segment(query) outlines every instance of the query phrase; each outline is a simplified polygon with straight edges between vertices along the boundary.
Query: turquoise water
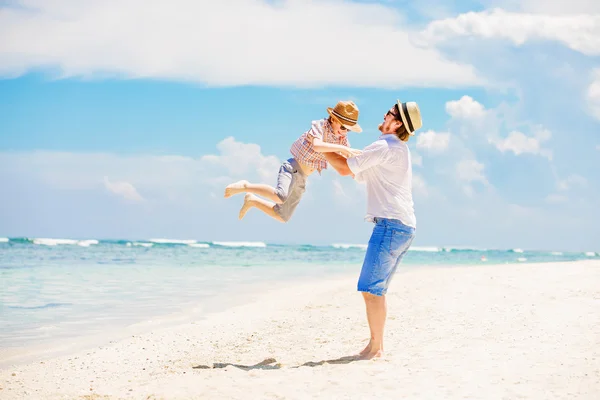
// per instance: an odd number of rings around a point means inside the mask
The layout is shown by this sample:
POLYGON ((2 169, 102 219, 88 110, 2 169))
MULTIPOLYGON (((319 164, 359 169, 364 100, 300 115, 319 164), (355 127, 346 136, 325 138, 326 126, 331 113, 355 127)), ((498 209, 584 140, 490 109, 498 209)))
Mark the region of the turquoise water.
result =
MULTIPOLYGON (((161 316, 180 314, 197 317, 227 305, 227 299, 239 298, 258 291, 316 277, 358 273, 363 259, 366 245, 333 244, 326 246, 298 245, 283 245, 255 242, 242 243, 181 241, 159 239, 139 241, 0 238, 0 278, 2 290, 0 296, 0 348, 43 344, 55 340, 97 334, 161 316)), ((403 266, 442 265, 446 266, 470 264, 477 265, 530 262, 565 261, 600 258, 598 252, 574 253, 512 249, 500 250, 413 247, 404 259, 403 266)))

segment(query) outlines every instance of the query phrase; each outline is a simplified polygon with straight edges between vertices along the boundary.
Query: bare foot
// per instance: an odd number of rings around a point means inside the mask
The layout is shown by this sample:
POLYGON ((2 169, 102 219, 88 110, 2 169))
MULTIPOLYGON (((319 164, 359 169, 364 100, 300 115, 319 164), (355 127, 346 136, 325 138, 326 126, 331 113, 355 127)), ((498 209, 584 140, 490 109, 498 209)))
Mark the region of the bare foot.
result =
POLYGON ((240 209, 239 216, 239 220, 243 219, 248 210, 252 207, 253 207, 253 203, 256 198, 253 194, 247 193, 244 198, 244 202, 242 208, 240 209))
POLYGON ((370 353, 371 349, 371 341, 369 341, 369 342, 365 348, 359 353, 359 356, 362 357, 367 354, 370 353))
POLYGON ((374 350, 361 355, 360 358, 362 360, 368 360, 382 358, 383 356, 383 351, 381 350, 374 350))
POLYGON ((245 191, 246 187, 249 183, 249 182, 245 180, 241 180, 239 181, 231 184, 226 187, 224 197, 228 198, 234 195, 245 191))

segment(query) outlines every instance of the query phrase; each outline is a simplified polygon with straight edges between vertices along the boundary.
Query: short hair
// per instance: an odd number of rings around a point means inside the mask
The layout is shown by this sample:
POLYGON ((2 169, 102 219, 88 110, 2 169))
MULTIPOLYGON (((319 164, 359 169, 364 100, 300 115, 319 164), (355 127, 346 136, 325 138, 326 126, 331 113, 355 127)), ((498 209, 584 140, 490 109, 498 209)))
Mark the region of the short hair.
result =
POLYGON ((404 124, 402 124, 396 131, 395 133, 398 138, 403 141, 406 142, 409 140, 410 136, 410 135, 406 128, 404 124))
MULTIPOLYGON (((409 140, 410 136, 409 132, 407 130, 405 125, 401 119, 398 121, 402 123, 402 124, 396 131, 395 133, 398 138, 403 141, 406 142, 409 140)), ((401 114, 397 102, 394 106, 396 112, 399 117, 401 114)))

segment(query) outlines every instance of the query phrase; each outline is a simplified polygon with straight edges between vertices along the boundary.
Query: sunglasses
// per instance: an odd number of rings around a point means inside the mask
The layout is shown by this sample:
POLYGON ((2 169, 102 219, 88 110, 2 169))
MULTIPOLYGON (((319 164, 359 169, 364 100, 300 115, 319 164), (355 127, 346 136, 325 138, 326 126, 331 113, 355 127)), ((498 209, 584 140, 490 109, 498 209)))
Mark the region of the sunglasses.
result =
POLYGON ((398 115, 394 113, 390 110, 391 111, 388 111, 386 115, 389 115, 393 116, 396 120, 401 121, 401 117, 398 115))

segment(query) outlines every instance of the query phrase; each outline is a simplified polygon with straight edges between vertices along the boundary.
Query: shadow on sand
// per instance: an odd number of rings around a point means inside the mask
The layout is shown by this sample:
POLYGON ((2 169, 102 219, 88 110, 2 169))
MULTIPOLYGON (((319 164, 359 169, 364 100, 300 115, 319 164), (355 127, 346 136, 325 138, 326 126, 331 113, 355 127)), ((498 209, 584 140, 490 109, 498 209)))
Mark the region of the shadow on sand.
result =
MULTIPOLYGON (((193 367, 193 369, 212 369, 225 368, 228 366, 232 366, 247 371, 260 369, 261 370, 276 370, 282 368, 281 364, 277 362, 275 358, 268 358, 254 365, 245 365, 229 363, 215 363, 211 366, 207 365, 198 365, 193 367)), ((356 355, 351 356, 345 356, 341 358, 317 361, 310 361, 298 366, 293 366, 289 368, 312 367, 321 366, 325 364, 347 364, 355 361, 359 361, 361 359, 356 355)))

